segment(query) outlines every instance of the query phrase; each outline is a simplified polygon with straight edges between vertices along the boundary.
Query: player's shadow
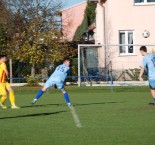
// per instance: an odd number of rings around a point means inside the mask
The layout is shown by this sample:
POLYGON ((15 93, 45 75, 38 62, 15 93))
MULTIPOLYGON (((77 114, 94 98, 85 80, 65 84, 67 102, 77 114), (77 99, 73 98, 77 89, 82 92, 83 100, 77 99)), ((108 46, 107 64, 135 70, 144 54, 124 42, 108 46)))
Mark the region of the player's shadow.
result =
POLYGON ((104 104, 102 105, 107 104, 113 104, 126 103, 126 101, 121 101, 123 102, 99 102, 95 103, 94 101, 94 103, 90 103, 80 104, 76 104, 73 106, 78 106, 91 105, 99 105, 104 104))
POLYGON ((61 106, 65 104, 41 104, 39 105, 33 105, 23 106, 20 108, 25 108, 38 107, 42 107, 55 106, 61 106))
POLYGON ((22 118, 31 117, 35 117, 44 116, 55 115, 61 113, 68 112, 66 111, 57 111, 57 112, 43 113, 30 114, 24 115, 15 116, 9 117, 1 117, 0 120, 9 119, 22 118))

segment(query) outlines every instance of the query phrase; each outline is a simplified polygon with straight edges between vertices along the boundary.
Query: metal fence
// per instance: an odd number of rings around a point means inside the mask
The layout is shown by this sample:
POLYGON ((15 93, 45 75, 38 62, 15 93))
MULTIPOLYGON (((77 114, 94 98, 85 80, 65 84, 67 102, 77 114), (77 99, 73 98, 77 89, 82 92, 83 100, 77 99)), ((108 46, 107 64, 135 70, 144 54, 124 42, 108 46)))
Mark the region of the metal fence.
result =
MULTIPOLYGON (((127 82, 128 81, 138 81, 138 77, 141 63, 143 58, 140 53, 139 50, 140 46, 144 45, 144 44, 134 45, 130 44, 126 45, 109 45, 111 44, 99 45, 85 44, 83 45, 79 45, 78 48, 78 58, 73 60, 73 64, 71 67, 71 72, 68 77, 67 76, 66 82, 70 82, 74 84, 78 84, 78 86, 89 86, 105 84, 109 85, 113 84, 113 81, 127 82), (122 49, 122 47, 127 48, 131 48, 132 45, 133 51, 129 51, 128 53, 120 53, 120 49, 122 49)), ((13 83, 26 83, 28 79, 28 77, 19 77, 17 78, 10 78, 10 81, 11 79, 13 83)), ((153 53, 154 53, 155 44, 145 44, 145 45, 148 49, 148 52, 153 53)), ((40 82, 44 83, 48 78, 49 77, 45 77, 41 76, 43 77, 39 77, 39 82, 40 82)), ((144 79, 147 80, 147 74, 144 74, 144 79)), ((53 72, 50 72, 49 76, 53 72)))

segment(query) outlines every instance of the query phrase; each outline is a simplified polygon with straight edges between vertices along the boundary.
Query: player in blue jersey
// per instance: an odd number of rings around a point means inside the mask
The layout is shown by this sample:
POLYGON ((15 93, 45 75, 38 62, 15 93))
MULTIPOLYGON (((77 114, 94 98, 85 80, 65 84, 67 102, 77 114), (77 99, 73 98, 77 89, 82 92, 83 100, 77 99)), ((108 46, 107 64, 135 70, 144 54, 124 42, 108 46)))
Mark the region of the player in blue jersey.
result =
POLYGON ((66 58, 63 60, 63 64, 60 65, 56 67, 55 71, 53 73, 50 77, 46 82, 42 89, 39 91, 35 98, 32 102, 32 104, 35 104, 37 101, 49 87, 52 87, 56 85, 57 88, 62 91, 63 94, 65 99, 68 106, 70 107, 72 106, 70 102, 69 96, 64 87, 64 82, 70 69, 70 59, 66 58))
MULTIPOLYGON (((154 101, 153 105, 155 105, 155 55, 151 53, 147 53, 147 49, 146 46, 142 46, 140 47, 140 51, 142 55, 143 57, 144 55, 143 59, 142 64, 140 71, 139 78, 140 81, 144 81, 143 80, 142 76, 145 70, 145 68, 148 74, 148 76, 149 84, 152 96, 154 101)), ((151 102, 150 104, 152 104, 151 102)))

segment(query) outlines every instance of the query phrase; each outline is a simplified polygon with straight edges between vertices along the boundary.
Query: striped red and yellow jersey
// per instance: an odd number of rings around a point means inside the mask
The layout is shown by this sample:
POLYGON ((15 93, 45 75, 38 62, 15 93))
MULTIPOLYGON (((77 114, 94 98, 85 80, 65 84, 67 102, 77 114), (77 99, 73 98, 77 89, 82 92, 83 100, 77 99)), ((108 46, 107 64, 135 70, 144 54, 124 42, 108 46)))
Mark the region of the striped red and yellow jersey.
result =
POLYGON ((5 63, 4 62, 0 62, 0 83, 6 83, 6 75, 5 71, 7 68, 5 63))

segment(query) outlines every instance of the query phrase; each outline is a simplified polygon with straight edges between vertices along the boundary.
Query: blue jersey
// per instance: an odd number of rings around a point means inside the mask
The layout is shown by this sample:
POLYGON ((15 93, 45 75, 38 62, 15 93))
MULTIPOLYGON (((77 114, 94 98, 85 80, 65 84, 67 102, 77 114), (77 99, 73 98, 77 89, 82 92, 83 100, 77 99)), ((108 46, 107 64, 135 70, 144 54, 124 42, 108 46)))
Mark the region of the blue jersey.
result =
POLYGON ((57 67, 53 73, 50 77, 51 78, 56 78, 62 81, 64 81, 66 79, 68 72, 69 74, 70 67, 64 64, 58 66, 57 67))
POLYGON ((142 67, 146 68, 148 73, 149 80, 155 80, 155 55, 150 53, 150 54, 145 55, 143 58, 142 67))

